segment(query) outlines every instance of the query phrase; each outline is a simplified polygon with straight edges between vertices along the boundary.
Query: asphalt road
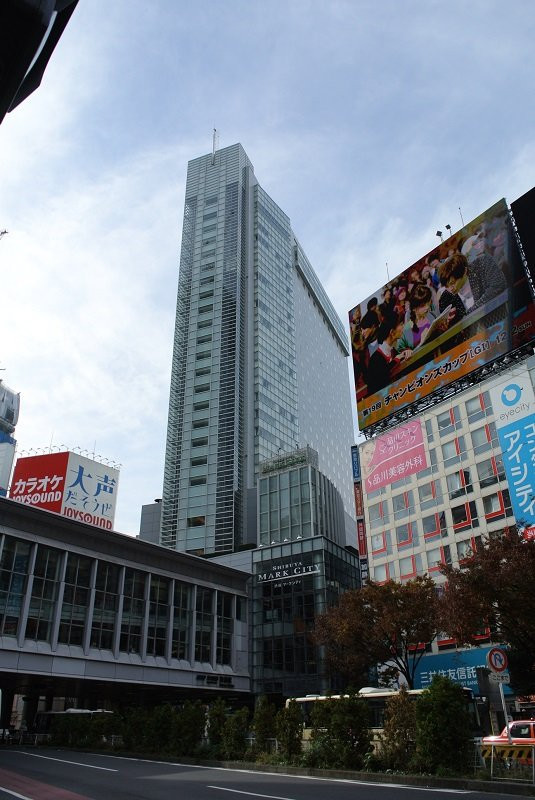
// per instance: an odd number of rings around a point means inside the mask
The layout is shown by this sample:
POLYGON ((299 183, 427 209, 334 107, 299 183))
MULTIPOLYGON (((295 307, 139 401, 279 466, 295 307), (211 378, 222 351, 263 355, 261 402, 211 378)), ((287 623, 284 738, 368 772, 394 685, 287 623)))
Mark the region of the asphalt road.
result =
POLYGON ((38 751, 31 748, 6 748, 0 750, 0 800, 95 800, 253 800, 258 797, 267 800, 395 800, 408 800, 415 797, 419 800, 453 800, 453 795, 468 795, 469 800, 496 800, 512 796, 504 794, 485 794, 478 792, 442 789, 425 789, 409 786, 301 777, 218 768, 198 767, 176 763, 165 763, 59 750, 38 751))

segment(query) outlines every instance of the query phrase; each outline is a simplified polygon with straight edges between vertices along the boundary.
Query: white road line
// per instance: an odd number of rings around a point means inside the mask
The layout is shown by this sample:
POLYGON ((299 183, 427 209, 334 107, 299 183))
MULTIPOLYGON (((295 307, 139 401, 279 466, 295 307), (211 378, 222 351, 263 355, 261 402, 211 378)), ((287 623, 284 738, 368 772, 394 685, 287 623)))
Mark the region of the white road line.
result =
POLYGON ((279 796, 275 796, 244 791, 227 788, 226 787, 212 786, 208 785, 207 788, 210 788, 245 795, 262 798, 268 798, 271 800, 296 800, 293 798, 288 798, 279 796))
POLYGON ((64 759, 55 758, 28 752, 24 751, 18 751, 14 750, 10 752, 18 753, 23 755, 55 761, 62 763, 85 767, 100 770, 114 772, 118 772, 117 769, 108 768, 86 764, 87 763, 69 761, 64 759))
POLYGON ((474 793, 476 789, 450 789, 443 787, 425 787, 408 784, 359 780, 290 774, 279 772, 266 772, 258 770, 254 770, 186 764, 178 762, 167 762, 150 759, 132 758, 125 756, 117 756, 106 754, 100 754, 100 757, 121 760, 132 761, 185 768, 190 769, 199 769, 241 773, 245 774, 292 778, 303 780, 343 783, 383 788, 399 788, 417 791, 438 792, 457 794, 469 794, 474 793))
POLYGON ((8 794, 20 800, 31 800, 33 799, 23 795, 22 795, 6 788, 0 786, 0 792, 3 792, 8 794))

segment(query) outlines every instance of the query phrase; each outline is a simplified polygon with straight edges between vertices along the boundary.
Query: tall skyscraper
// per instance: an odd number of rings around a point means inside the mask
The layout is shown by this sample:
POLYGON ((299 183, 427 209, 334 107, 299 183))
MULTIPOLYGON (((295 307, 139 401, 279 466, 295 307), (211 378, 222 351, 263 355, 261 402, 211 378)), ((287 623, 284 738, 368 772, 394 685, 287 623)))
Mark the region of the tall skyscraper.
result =
MULTIPOLYGON (((349 352, 346 332, 291 228, 290 220, 259 185, 250 161, 240 143, 189 162, 187 178, 163 490, 161 544, 197 554, 223 554, 257 542, 256 483, 260 462, 308 444, 318 451, 321 469, 341 494, 347 514, 353 513, 350 443, 353 431, 347 360, 349 352)), ((348 541, 356 543, 355 522, 347 515, 348 541)))

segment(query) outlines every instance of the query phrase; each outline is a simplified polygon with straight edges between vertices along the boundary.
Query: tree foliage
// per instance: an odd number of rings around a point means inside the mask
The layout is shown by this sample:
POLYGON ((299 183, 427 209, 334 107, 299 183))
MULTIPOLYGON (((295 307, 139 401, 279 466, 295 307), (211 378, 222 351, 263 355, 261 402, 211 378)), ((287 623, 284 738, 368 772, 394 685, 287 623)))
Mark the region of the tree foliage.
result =
POLYGON ((276 717, 276 733, 279 745, 279 750, 282 757, 289 761, 293 760, 300 755, 302 746, 303 724, 303 718, 298 704, 292 699, 286 707, 282 708, 278 713, 276 717))
POLYGON ((470 765, 472 754, 472 746, 470 718, 462 687, 444 676, 434 676, 431 686, 423 692, 416 704, 416 752, 414 762, 416 767, 430 773, 450 772, 457 773, 465 771, 470 765))
POLYGON ((458 569, 444 564, 442 571, 448 580, 441 600, 441 628, 462 644, 477 644, 476 636, 485 622, 490 628, 494 639, 510 647, 510 660, 511 682, 517 692, 528 694, 535 692, 535 561, 535 540, 526 540, 514 530, 509 530, 502 537, 489 539, 458 569))
POLYGON ((354 695, 314 703, 311 713, 312 733, 310 747, 305 753, 305 764, 312 767, 325 768, 360 769, 363 765, 364 758, 371 749, 371 733, 369 727, 369 711, 365 701, 354 695))
POLYGON ((381 584, 371 582, 361 589, 351 590, 341 595, 338 605, 329 609, 316 620, 315 637, 318 644, 325 646, 328 665, 354 686, 366 684, 369 669, 377 664, 384 667, 382 674, 387 682, 402 674, 409 687, 413 688, 416 669, 425 650, 417 645, 430 642, 439 630, 438 615, 438 603, 434 581, 427 576, 418 577, 403 584, 392 581, 381 584))
POLYGON ((403 686, 400 692, 387 700, 385 711, 384 726, 380 744, 380 753, 385 766, 390 769, 404 771, 408 769, 412 757, 414 753, 416 740, 416 703, 403 686))
POLYGON ((255 748, 257 753, 268 752, 269 748, 269 740, 276 739, 276 726, 275 722, 276 714, 276 708, 268 699, 265 695, 259 697, 254 713, 252 724, 252 728, 255 734, 255 748))
POLYGON ((246 740, 248 729, 249 713, 247 708, 243 707, 235 711, 230 715, 226 719, 222 732, 221 750, 224 757, 228 759, 242 759, 244 755, 246 747, 246 740))

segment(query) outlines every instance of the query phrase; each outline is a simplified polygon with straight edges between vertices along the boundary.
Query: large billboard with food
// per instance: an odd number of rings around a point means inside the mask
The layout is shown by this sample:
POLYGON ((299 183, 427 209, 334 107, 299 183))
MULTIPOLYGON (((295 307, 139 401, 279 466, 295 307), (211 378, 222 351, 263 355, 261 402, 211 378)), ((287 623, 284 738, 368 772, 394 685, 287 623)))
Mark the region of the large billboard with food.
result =
POLYGON ((523 266, 506 202, 502 199, 350 311, 349 315, 359 427, 365 429, 493 361, 534 338, 535 307, 523 266))

